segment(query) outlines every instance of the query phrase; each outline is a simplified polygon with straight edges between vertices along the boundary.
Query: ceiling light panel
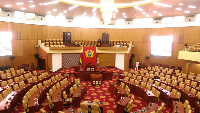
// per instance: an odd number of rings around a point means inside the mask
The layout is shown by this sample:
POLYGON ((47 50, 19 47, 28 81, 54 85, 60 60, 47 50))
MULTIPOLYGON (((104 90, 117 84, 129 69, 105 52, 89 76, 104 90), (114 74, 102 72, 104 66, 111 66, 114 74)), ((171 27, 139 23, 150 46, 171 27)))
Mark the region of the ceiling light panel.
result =
POLYGON ((190 13, 190 11, 183 11, 186 13, 190 13))
POLYGON ((40 5, 47 5, 59 3, 59 1, 52 1, 50 2, 40 3, 40 5))
POLYGON ((97 7, 93 8, 92 12, 95 12, 97 8, 95 8, 97 7))
POLYGON ((22 2, 18 2, 20 3, 16 3, 16 5, 23 5, 25 3, 22 2))
POLYGON ((177 10, 183 10, 180 8, 174 8, 177 10))
POLYGON ((192 8, 196 8, 196 6, 190 5, 187 7, 192 8))
POLYGON ((134 6, 134 8, 140 11, 143 11, 143 9, 137 6, 134 6))
POLYGON ((173 7, 170 5, 164 4, 156 2, 155 2, 152 4, 164 7, 173 7))
POLYGON ((79 7, 76 5, 74 6, 73 6, 67 9, 70 10, 74 10, 72 9, 79 7))
POLYGON ((5 5, 5 7, 11 7, 13 5, 7 4, 9 5, 5 5))
POLYGON ((28 7, 33 8, 35 7, 35 5, 31 5, 28 7))

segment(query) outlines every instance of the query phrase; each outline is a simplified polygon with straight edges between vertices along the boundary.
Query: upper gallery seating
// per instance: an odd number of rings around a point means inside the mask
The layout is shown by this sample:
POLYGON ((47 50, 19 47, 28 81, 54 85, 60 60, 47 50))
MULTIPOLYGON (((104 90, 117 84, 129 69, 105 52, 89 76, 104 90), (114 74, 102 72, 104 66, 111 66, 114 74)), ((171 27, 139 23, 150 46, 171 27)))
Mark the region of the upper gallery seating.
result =
POLYGON ((63 39, 43 39, 42 38, 41 43, 44 43, 44 46, 49 47, 65 47, 64 42, 63 44, 63 39))
POLYGON ((184 50, 187 51, 196 52, 200 52, 200 43, 195 43, 197 44, 189 45, 186 49, 186 45, 185 48, 184 50))

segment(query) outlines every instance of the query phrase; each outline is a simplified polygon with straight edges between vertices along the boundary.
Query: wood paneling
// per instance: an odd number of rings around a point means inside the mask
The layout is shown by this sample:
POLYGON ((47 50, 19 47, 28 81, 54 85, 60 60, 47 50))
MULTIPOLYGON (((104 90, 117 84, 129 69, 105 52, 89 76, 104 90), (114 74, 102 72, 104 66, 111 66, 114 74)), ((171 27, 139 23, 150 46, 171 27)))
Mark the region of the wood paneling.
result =
POLYGON ((115 66, 115 54, 98 54, 99 60, 99 66, 115 66))
MULTIPOLYGON (((132 48, 131 54, 135 54, 135 57, 133 59, 133 64, 135 67, 135 63, 138 59, 139 62, 146 63, 150 65, 152 61, 153 63, 166 64, 170 66, 180 66, 184 68, 187 66, 184 60, 178 60, 178 51, 182 50, 185 44, 192 44, 200 41, 200 26, 194 27, 190 27, 168 28, 156 28, 134 29, 111 29, 89 28, 80 28, 60 27, 48 26, 30 25, 14 23, 4 22, 0 22, 0 31, 12 31, 13 35, 13 55, 17 57, 14 60, 14 65, 26 63, 33 63, 38 64, 36 59, 34 56, 36 52, 37 54, 39 49, 35 48, 38 39, 62 39, 62 32, 66 31, 72 32, 72 40, 96 40, 101 37, 101 34, 105 32, 110 34, 110 40, 128 40, 133 42, 134 48, 132 48), (174 39, 172 52, 172 57, 158 57, 150 55, 150 49, 151 43, 150 39, 151 35, 161 35, 159 36, 168 35, 173 35, 174 39), (17 40, 17 32, 22 32, 22 39, 17 40), (183 35, 183 43, 179 43, 179 37, 183 35), (146 41, 143 40, 143 37, 146 37, 146 41), (149 55, 149 59, 144 58, 149 55), (29 60, 24 60, 27 58, 29 60)), ((0 65, 12 64, 11 60, 7 57, 0 57, 0 65)), ((103 60, 104 61, 100 61, 100 65, 103 66, 114 65, 114 61, 111 63, 109 63, 103 60)), ((102 55, 102 58, 106 58, 107 56, 100 53, 100 57, 102 55)), ((113 54, 109 57, 115 58, 113 54)), ((51 67, 51 64, 47 65, 51 67)), ((191 71, 197 71, 196 69, 191 71)), ((50 62, 50 60, 47 61, 50 62)), ((190 70, 192 69, 187 69, 190 70)))

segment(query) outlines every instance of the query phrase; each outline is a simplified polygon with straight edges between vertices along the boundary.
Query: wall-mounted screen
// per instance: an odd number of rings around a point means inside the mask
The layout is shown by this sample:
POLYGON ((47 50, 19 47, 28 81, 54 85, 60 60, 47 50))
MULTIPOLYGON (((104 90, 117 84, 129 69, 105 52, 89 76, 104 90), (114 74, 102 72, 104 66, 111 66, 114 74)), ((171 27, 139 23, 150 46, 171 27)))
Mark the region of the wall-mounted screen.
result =
POLYGON ((156 56, 172 56, 172 48, 173 36, 171 35, 169 36, 151 36, 151 55, 156 56))
POLYGON ((12 33, 10 32, 0 32, 0 56, 3 56, 12 55, 12 33))

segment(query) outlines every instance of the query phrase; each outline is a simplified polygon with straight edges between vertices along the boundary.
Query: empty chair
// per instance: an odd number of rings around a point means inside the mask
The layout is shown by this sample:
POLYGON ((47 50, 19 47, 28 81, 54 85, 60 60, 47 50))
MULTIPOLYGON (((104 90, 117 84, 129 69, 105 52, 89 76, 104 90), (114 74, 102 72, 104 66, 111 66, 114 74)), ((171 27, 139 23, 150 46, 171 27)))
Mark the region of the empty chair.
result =
POLYGON ((124 81, 129 81, 129 77, 124 77, 124 81))
POLYGON ((76 79, 75 78, 75 82, 79 87, 80 85, 80 78, 76 79))
POLYGON ((152 74, 150 74, 150 78, 153 79, 154 79, 155 76, 152 74))
POLYGON ((20 73, 23 74, 24 73, 24 69, 20 69, 20 73))
POLYGON ((192 88, 193 86, 196 87, 197 86, 197 82, 193 81, 191 83, 192 88))
MULTIPOLYGON (((130 73, 128 73, 128 77, 133 77, 132 76, 132 74, 130 73)), ((125 81, 126 76, 124 79, 125 81)), ((127 79, 126 81, 128 81, 127 79)), ((129 79, 130 78, 128 78, 128 79, 129 79)))
POLYGON ((154 80, 150 79, 149 78, 148 83, 153 84, 154 84, 154 80))
POLYGON ((51 99, 50 96, 47 96, 47 98, 50 110, 53 111, 54 107, 54 104, 53 104, 51 99))
POLYGON ((151 90, 151 85, 147 84, 146 87, 148 90, 151 90))
POLYGON ((147 82, 148 79, 144 77, 143 76, 143 81, 146 82, 147 82))
POLYGON ((191 107, 192 106, 188 105, 185 110, 185 113, 186 113, 190 112, 188 111, 191 110, 191 107))
POLYGON ((182 76, 181 74, 182 78, 187 78, 187 74, 182 74, 182 76))
POLYGON ((24 80, 24 76, 22 75, 20 76, 19 77, 20 80, 24 80))
POLYGON ((176 76, 172 76, 172 80, 177 80, 177 77, 176 76))
POLYGON ((175 95, 176 95, 177 91, 178 90, 172 89, 172 94, 175 95))
POLYGON ((160 77, 164 77, 165 76, 164 73, 160 73, 160 77))
POLYGON ((173 79, 172 84, 173 85, 177 86, 177 82, 178 83, 175 79, 174 81, 173 79))
POLYGON ((140 82, 137 80, 135 80, 135 84, 138 85, 140 85, 140 82))
POLYGON ((166 85, 162 83, 161 84, 161 88, 165 89, 166 87, 166 85))
POLYGON ((56 89, 56 86, 55 85, 52 87, 53 93, 56 89))
POLYGON ((15 91, 19 88, 18 84, 14 84, 16 85, 13 85, 13 90, 15 91))
POLYGON ((73 91, 74 93, 73 87, 70 88, 70 92, 71 98, 73 95, 73 91))
POLYGON ((73 86, 74 91, 75 90, 77 89, 77 85, 75 83, 73 86))
POLYGON ((6 79, 7 77, 7 75, 6 74, 2 74, 1 77, 1 79, 6 79))
POLYGON ((133 104, 133 100, 128 101, 130 102, 125 106, 125 111, 129 113, 132 109, 133 104))
POLYGON ((196 89, 192 88, 191 91, 192 94, 196 95, 197 91, 196 89))
POLYGON ((191 80, 195 77, 193 75, 188 75, 188 78, 186 78, 191 80))
POLYGON ((183 78, 179 77, 178 78, 178 82, 183 82, 183 78))
POLYGON ((36 81, 37 80, 37 76, 34 76, 33 79, 33 81, 36 81))
POLYGON ((20 70, 17 70, 16 73, 19 74, 20 74, 20 70))
POLYGON ((166 75, 165 77, 170 79, 172 77, 170 75, 166 75))
POLYGON ((88 113, 89 107, 88 109, 88 105, 84 103, 80 103, 81 112, 86 113, 88 113))
POLYGON ((3 99, 3 97, 1 93, 0 96, 0 103, 3 99))
POLYGON ((158 86, 160 86, 160 82, 156 81, 155 80, 155 85, 158 86))
POLYGON ((145 82, 141 82, 141 86, 145 88, 146 87, 146 83, 145 82))
POLYGON ((14 82, 17 82, 21 79, 19 77, 15 77, 14 80, 14 82))
POLYGON ((189 104, 189 101, 187 100, 186 99, 183 105, 185 109, 189 104))
POLYGON ((8 79, 10 80, 7 80, 8 85, 9 84, 13 83, 13 79, 8 79))
POLYGON ((20 81, 22 82, 19 82, 19 87, 23 87, 25 85, 24 81, 20 81))
POLYGON ((58 82, 56 85, 57 90, 60 86, 60 83, 58 82))
POLYGON ((189 86, 185 86, 185 90, 189 92, 191 89, 191 87, 189 86))
POLYGON ((190 81, 192 80, 185 80, 184 84, 185 83, 186 84, 190 84, 190 81))
POLYGON ((186 87, 185 86, 183 83, 179 83, 179 87, 182 88, 186 87))
POLYGON ((142 78, 142 76, 137 76, 137 80, 141 80, 142 78))
POLYGON ((134 83, 134 79, 130 79, 130 82, 134 83))
POLYGON ((26 102, 25 102, 23 99, 22 104, 24 108, 24 111, 27 113, 29 112, 28 106, 26 102))
POLYGON ((7 85, 7 81, 2 81, 1 83, 1 87, 3 87, 7 85))
POLYGON ((165 81, 165 77, 160 77, 160 81, 165 81))
POLYGON ((100 111, 100 106, 97 104, 92 104, 91 107, 91 113, 99 113, 100 111))
POLYGON ((7 78, 11 77, 11 73, 7 73, 7 78))
POLYGON ((169 83, 171 83, 171 79, 167 78, 166 77, 166 82, 169 83))
POLYGON ((155 93, 155 95, 158 101, 160 94, 160 92, 156 90, 155 93))
POLYGON ((171 91, 171 87, 170 86, 166 86, 166 91, 167 89, 170 93, 171 91))
POLYGON ((122 81, 120 85, 123 89, 125 86, 125 85, 122 81))
POLYGON ((2 95, 4 98, 7 97, 8 93, 7 89, 6 91, 5 89, 2 94, 2 95))
POLYGON ((182 93, 178 92, 177 91, 176 96, 178 99, 179 101, 181 97, 181 94, 182 93))
POLYGON ((38 86, 38 89, 42 88, 42 83, 40 83, 36 86, 38 86))

